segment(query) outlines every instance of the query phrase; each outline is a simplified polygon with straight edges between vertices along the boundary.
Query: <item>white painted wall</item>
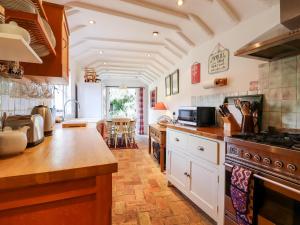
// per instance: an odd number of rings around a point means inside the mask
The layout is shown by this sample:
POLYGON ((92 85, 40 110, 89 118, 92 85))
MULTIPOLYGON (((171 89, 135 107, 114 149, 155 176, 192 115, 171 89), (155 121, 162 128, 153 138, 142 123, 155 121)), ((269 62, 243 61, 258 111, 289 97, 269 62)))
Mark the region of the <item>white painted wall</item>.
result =
POLYGON ((101 84, 87 83, 79 83, 77 84, 78 90, 78 100, 80 103, 79 118, 88 118, 99 119, 99 121, 102 117, 102 91, 101 84))
MULTIPOLYGON (((179 68, 180 72, 180 93, 177 95, 165 97, 165 77, 162 78, 149 87, 149 91, 158 86, 158 101, 163 101, 167 106, 169 110, 165 113, 171 115, 174 110, 177 114, 178 107, 183 106, 191 105, 191 96, 195 96, 208 95, 220 93, 226 93, 236 91, 247 91, 249 86, 249 82, 258 79, 258 65, 262 62, 260 61, 237 57, 233 56, 235 51, 280 22, 279 4, 264 12, 237 25, 232 29, 215 37, 209 41, 197 46, 189 52, 188 56, 184 57, 180 64, 170 70, 169 74, 179 68), (208 75, 208 59, 213 50, 218 43, 222 44, 226 48, 230 49, 230 69, 226 72, 213 75, 208 75), (213 89, 203 89, 202 84, 191 84, 191 65, 195 62, 201 63, 201 82, 218 77, 228 77, 229 85, 225 87, 213 89)), ((149 123, 155 122, 158 116, 166 112, 153 111, 149 105, 149 123)))

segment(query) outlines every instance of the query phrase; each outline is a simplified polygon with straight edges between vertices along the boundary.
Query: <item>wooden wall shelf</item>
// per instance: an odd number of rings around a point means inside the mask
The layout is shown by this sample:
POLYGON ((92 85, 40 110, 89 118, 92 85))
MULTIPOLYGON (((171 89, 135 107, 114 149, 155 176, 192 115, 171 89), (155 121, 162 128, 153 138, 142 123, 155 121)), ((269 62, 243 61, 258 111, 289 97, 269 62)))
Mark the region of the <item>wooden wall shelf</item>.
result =
POLYGON ((30 34, 31 40, 31 44, 38 44, 45 45, 48 49, 51 55, 56 55, 56 52, 54 48, 51 43, 50 38, 49 38, 45 29, 44 24, 40 15, 36 14, 18 11, 10 10, 7 9, 5 12, 6 16, 6 22, 13 21, 17 22, 19 26, 27 30, 30 34))
POLYGON ((34 4, 38 10, 41 16, 48 21, 48 19, 45 11, 43 7, 43 1, 41 0, 31 0, 34 4))

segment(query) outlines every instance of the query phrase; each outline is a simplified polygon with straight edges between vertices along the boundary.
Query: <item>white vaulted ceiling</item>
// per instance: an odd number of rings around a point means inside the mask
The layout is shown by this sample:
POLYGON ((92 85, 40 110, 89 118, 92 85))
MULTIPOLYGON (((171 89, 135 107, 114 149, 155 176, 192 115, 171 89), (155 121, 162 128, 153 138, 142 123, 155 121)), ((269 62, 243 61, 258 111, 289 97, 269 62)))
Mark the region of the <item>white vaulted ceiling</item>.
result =
POLYGON ((89 0, 81 1, 59 0, 50 0, 53 2, 66 5, 69 25, 71 32, 70 58, 77 61, 83 67, 95 67, 102 79, 118 79, 122 76, 127 79, 139 79, 147 84, 168 73, 195 45, 203 43, 219 33, 230 29, 241 21, 257 14, 274 4, 277 4, 279 0, 185 0, 184 6, 178 7, 175 0, 89 0), (153 31, 159 31, 159 37, 153 37, 153 31), (90 25, 89 20, 95 20, 96 24, 90 25))

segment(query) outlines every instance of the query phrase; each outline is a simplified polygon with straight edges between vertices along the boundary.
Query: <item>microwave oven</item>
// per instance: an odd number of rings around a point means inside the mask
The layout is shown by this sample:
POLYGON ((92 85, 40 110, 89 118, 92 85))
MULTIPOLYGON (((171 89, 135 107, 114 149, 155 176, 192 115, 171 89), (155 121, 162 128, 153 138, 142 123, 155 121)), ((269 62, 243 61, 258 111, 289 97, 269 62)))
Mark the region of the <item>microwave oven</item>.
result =
POLYGON ((215 126, 216 120, 216 112, 215 107, 182 107, 179 109, 178 118, 178 122, 181 124, 194 126, 199 127, 204 127, 215 126))

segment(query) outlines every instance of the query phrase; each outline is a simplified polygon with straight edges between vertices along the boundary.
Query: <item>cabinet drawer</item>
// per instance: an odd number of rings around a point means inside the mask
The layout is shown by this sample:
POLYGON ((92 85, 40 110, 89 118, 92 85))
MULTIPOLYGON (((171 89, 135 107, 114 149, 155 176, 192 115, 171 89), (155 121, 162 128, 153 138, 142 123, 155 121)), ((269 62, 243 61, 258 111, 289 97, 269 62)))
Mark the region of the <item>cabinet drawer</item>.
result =
POLYGON ((213 163, 218 164, 219 162, 219 154, 218 143, 216 142, 205 139, 198 137, 193 136, 189 136, 188 142, 189 144, 189 149, 192 155, 193 154, 195 156, 200 157, 204 159, 213 163))
POLYGON ((157 140, 158 141, 160 141, 161 137, 161 133, 157 130, 154 129, 150 127, 150 133, 151 137, 157 140))
POLYGON ((168 131, 168 135, 169 141, 168 139, 169 144, 174 146, 175 147, 179 147, 183 149, 185 149, 187 147, 187 143, 188 135, 186 134, 174 131, 168 131))

